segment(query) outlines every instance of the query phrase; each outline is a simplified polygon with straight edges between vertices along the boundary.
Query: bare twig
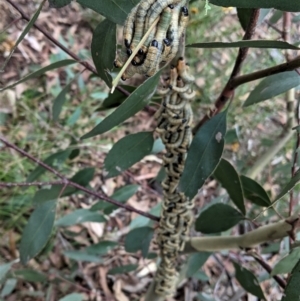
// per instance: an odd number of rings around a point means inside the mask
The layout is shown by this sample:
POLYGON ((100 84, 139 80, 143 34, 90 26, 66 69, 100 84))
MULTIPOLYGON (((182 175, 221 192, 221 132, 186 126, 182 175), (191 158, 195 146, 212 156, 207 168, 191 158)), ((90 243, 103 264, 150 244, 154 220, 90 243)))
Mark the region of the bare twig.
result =
POLYGON ((13 187, 22 187, 39 186, 45 186, 62 185, 67 184, 63 181, 51 181, 49 182, 30 182, 12 183, 0 182, 0 187, 12 188, 13 187))
MULTIPOLYGON (((272 270, 272 267, 261 258, 257 253, 252 252, 250 253, 255 260, 270 274, 272 270)), ((281 288, 285 289, 286 285, 285 279, 284 281, 280 276, 274 275, 273 278, 278 284, 281 288)))
MULTIPOLYGON (((86 61, 82 61, 77 55, 68 48, 58 41, 52 36, 37 24, 32 25, 38 30, 47 38, 58 47, 61 49, 71 57, 86 68, 87 69, 96 75, 98 75, 97 70, 90 64, 86 61)), ((20 14, 22 18, 23 19, 29 22, 30 21, 30 17, 26 15, 26 13, 15 3, 11 0, 6 0, 9 4, 13 6, 20 14)), ((128 96, 131 94, 123 88, 119 86, 115 88, 125 95, 128 96)))
MULTIPOLYGON (((240 73, 241 67, 247 56, 249 48, 245 47, 240 48, 236 59, 235 64, 229 79, 223 90, 219 96, 216 101, 213 109, 203 117, 193 130, 194 133, 208 120, 222 110, 222 109, 228 101, 228 100, 232 98, 234 94, 234 87, 231 83, 234 78, 240 73)), ((259 9, 253 9, 249 22, 244 35, 243 40, 250 40, 254 33, 258 19, 259 15, 259 9)))
POLYGON ((70 186, 74 187, 91 195, 122 208, 128 211, 134 212, 138 214, 146 217, 155 221, 159 221, 159 217, 153 215, 142 211, 135 208, 129 205, 123 204, 106 196, 106 195, 95 192, 76 183, 71 181, 61 174, 56 170, 50 166, 41 161, 15 145, 6 140, 5 138, 0 136, 0 141, 6 145, 8 147, 12 148, 23 156, 38 164, 39 165, 55 175, 59 178, 62 179, 64 184, 70 186))

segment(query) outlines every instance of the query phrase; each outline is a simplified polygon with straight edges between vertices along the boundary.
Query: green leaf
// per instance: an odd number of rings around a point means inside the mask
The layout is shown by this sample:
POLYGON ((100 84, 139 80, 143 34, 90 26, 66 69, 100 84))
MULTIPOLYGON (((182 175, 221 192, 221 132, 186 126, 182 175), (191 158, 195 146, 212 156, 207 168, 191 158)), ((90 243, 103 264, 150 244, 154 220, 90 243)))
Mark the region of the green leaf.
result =
POLYGON ((71 0, 48 0, 49 4, 49 7, 52 8, 60 8, 65 6, 71 3, 73 1, 71 0))
POLYGON ((0 284, 3 281, 7 273, 8 273, 12 266, 16 261, 11 261, 11 262, 4 264, 0 265, 0 284))
POLYGON ((299 293, 300 273, 300 259, 297 264, 295 266, 290 276, 281 301, 299 301, 299 293))
MULTIPOLYGON (((125 101, 126 97, 123 93, 116 89, 113 93, 108 95, 108 96, 103 102, 101 105, 96 111, 101 111, 117 107, 125 101)), ((130 86, 126 86, 122 85, 121 87, 122 87, 127 91, 131 93, 135 90, 135 87, 130 86)))
POLYGON ((244 199, 241 181, 239 176, 234 167, 226 160, 222 158, 217 168, 214 173, 214 175, 217 179, 227 191, 231 199, 234 203, 241 211, 245 216, 246 211, 245 210, 244 199))
POLYGON ((268 40, 242 40, 244 41, 228 42, 207 42, 191 44, 190 44, 185 47, 198 48, 235 48, 244 47, 255 48, 286 49, 290 49, 299 50, 300 48, 291 44, 284 42, 280 41, 268 40))
POLYGON ((294 187, 294 186, 298 184, 300 180, 300 170, 298 170, 295 174, 290 181, 283 189, 275 199, 273 203, 277 202, 279 200, 285 195, 291 191, 294 187))
POLYGON ((114 127, 118 125, 127 119, 132 116, 145 107, 148 103, 151 96, 157 85, 160 75, 160 71, 156 75, 148 79, 133 92, 114 112, 107 117, 99 124, 93 129, 81 138, 84 139, 92 137, 103 133, 108 131, 114 127))
POLYGON ((280 260, 274 267, 270 275, 273 276, 279 274, 281 274, 290 273, 294 267, 297 263, 300 257, 300 247, 293 249, 292 252, 280 260))
POLYGON ((210 252, 200 252, 190 256, 187 263, 187 268, 186 277, 192 277, 204 264, 211 254, 210 252))
POLYGON ((94 31, 91 46, 91 51, 93 60, 99 76, 104 80, 107 85, 111 88, 112 84, 112 78, 109 72, 113 67, 113 63, 115 58, 116 48, 116 24, 107 19, 99 24, 94 31))
POLYGON ((27 224, 22 234, 20 245, 20 258, 22 263, 25 264, 42 250, 48 241, 50 237, 52 230, 55 218, 56 210, 56 202, 55 200, 49 201, 42 204, 35 209, 31 215, 27 224))
POLYGON ((245 290, 255 296, 262 299, 267 300, 264 295, 262 290, 256 277, 252 272, 246 269, 235 262, 233 262, 236 272, 236 277, 238 281, 245 290))
MULTIPOLYGON (((246 30, 247 26, 249 23, 251 15, 253 11, 253 9, 249 8, 237 8, 237 12, 238 18, 240 22, 243 29, 246 30)), ((259 14, 259 19, 258 17, 257 25, 261 24, 261 23, 266 16, 270 11, 270 9, 260 9, 259 14)))
POLYGON ((104 261, 98 256, 92 255, 86 252, 82 251, 65 251, 64 254, 67 257, 76 261, 89 262, 101 263, 104 261))
MULTIPOLYGON (((44 160, 42 162, 52 167, 57 164, 57 165, 61 165, 70 155, 72 151, 71 149, 65 149, 67 150, 59 151, 51 155, 44 160)), ((47 171, 46 169, 39 165, 28 175, 26 182, 32 182, 34 181, 47 171)))
MULTIPOLYGON (((33 16, 24 29, 14 45, 10 53, 6 59, 5 60, 1 69, 0 68, 0 73, 4 72, 4 70, 8 62, 21 41, 22 41, 29 31, 33 26, 39 15, 46 1, 47 0, 43 0, 40 4, 37 10, 33 16)), ((3 91, 5 89, 4 87, 3 91)), ((1 88, 0 91, 2 91, 1 88)))
MULTIPOLYGON (((55 185, 48 189, 41 189, 36 192, 33 199, 33 204, 37 204, 62 197, 69 196, 79 191, 79 190, 73 187, 69 186, 65 187, 65 185, 55 185)), ((87 186, 89 182, 93 179, 95 169, 93 168, 86 168, 82 170, 81 170, 74 175, 70 180, 82 186, 87 186)))
POLYGON ((285 11, 295 12, 300 11, 300 2, 296 1, 292 1, 272 0, 250 0, 252 1, 246 0, 210 0, 210 3, 218 6, 229 7, 250 8, 273 8, 285 11))
POLYGON ((269 76, 262 80, 254 89, 250 94, 242 107, 246 107, 260 102, 266 100, 283 93, 295 87, 300 85, 300 79, 299 74, 295 71, 289 71, 269 76))
POLYGON ((110 269, 107 273, 111 275, 121 274, 128 273, 134 271, 138 268, 138 265, 132 264, 128 265, 126 265, 110 269))
POLYGON ((75 293, 71 293, 60 299, 58 300, 61 301, 83 301, 84 299, 83 295, 81 294, 75 293))
POLYGON ((72 84, 78 77, 79 76, 75 76, 60 92, 56 97, 54 100, 52 110, 52 117, 54 121, 57 121, 62 110, 62 108, 66 100, 66 96, 70 89, 72 84))
POLYGON ((117 142, 109 152, 106 157, 104 163, 105 171, 107 174, 106 176, 107 178, 116 176, 136 163, 143 159, 146 155, 150 154, 153 146, 154 141, 152 132, 140 132, 140 133, 128 135, 117 142))
POLYGON ((180 182, 180 189, 184 194, 192 200, 206 180, 213 172, 217 166, 221 158, 224 146, 224 139, 226 131, 226 118, 227 110, 214 117, 202 126, 195 136, 189 150, 184 170, 180 182))
MULTIPOLYGON (((111 197, 113 199, 121 203, 124 203, 136 193, 140 186, 138 185, 126 185, 115 191, 111 197)), ((119 207, 115 205, 104 201, 99 201, 92 206, 90 210, 92 211, 101 210, 107 215, 111 214, 114 210, 118 208, 119 207)))
POLYGON ((21 269, 23 270, 18 270, 13 272, 12 275, 13 276, 19 279, 21 279, 30 282, 37 282, 35 283, 45 282, 48 280, 46 275, 42 273, 38 272, 34 270, 28 269, 21 269))
POLYGON ((272 205, 270 199, 268 195, 261 185, 254 180, 243 175, 240 176, 240 177, 242 184, 244 195, 245 198, 257 205, 265 207, 272 205))
POLYGON ((212 295, 209 295, 205 293, 199 293, 197 297, 199 299, 197 300, 204 301, 216 301, 212 295))
POLYGON ((118 245, 118 243, 114 241, 102 241, 100 242, 92 245, 84 249, 84 251, 90 254, 99 256, 101 255, 105 255, 118 245))
POLYGON ((137 228, 130 231, 127 235, 125 239, 125 250, 130 253, 134 253, 140 250, 142 251, 143 258, 147 257, 148 252, 151 240, 152 240, 153 235, 154 231, 153 228, 149 227, 140 227, 142 228, 137 228))
POLYGON ((154 154, 156 154, 162 152, 165 148, 165 146, 161 139, 162 138, 159 138, 155 140, 153 146, 151 153, 154 154))
POLYGON ((67 66, 71 64, 78 63, 74 60, 66 59, 68 60, 64 60, 57 62, 51 64, 38 70, 33 72, 26 75, 22 78, 16 82, 12 84, 1 89, 0 88, 0 92, 5 90, 16 86, 17 85, 30 79, 38 77, 42 75, 48 71, 56 69, 62 67, 67 66))
POLYGON ((100 223, 102 222, 106 222, 106 220, 103 215, 97 212, 93 212, 87 209, 78 209, 69 214, 64 216, 55 222, 55 226, 60 227, 66 227, 71 226, 76 224, 80 224, 86 222, 96 222, 100 223))
POLYGON ((1 291, 0 297, 4 298, 5 297, 10 295, 14 290, 16 286, 18 281, 16 280, 18 279, 9 278, 11 279, 7 279, 3 285, 3 287, 1 291))
POLYGON ((244 216, 234 208, 225 204, 220 203, 209 206, 206 210, 202 211, 196 221, 195 226, 196 230, 206 234, 218 233, 227 230, 231 228, 244 219, 244 216))

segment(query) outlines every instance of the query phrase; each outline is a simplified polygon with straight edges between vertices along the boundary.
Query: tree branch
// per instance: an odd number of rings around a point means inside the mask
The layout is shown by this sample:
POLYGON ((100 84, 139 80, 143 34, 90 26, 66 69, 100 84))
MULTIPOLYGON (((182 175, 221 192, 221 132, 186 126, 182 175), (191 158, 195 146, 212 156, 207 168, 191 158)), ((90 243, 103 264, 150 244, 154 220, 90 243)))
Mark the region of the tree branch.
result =
MULTIPOLYGON (((239 74, 243 63, 247 56, 249 48, 247 47, 240 48, 236 59, 235 64, 229 79, 223 90, 215 102, 213 110, 206 114, 194 128, 193 131, 194 135, 200 127, 208 120, 222 110, 222 109, 228 101, 228 100, 232 98, 234 94, 234 88, 231 83, 234 78, 239 74)), ((242 40, 250 40, 254 33, 258 19, 259 15, 259 9, 253 9, 249 22, 242 40)))
POLYGON ((66 181, 51 181, 49 182, 30 182, 12 183, 0 182, 0 187, 12 188, 13 187, 23 187, 38 186, 61 185, 67 184, 64 182, 66 181))
MULTIPOLYGON (((39 25, 35 24, 33 26, 38 30, 47 38, 58 47, 61 49, 71 57, 86 68, 87 69, 96 75, 98 75, 97 70, 90 64, 86 61, 82 61, 77 55, 68 48, 54 38, 42 28, 39 25)), ((29 22, 30 21, 30 17, 28 17, 24 11, 16 4, 11 0, 5 0, 18 11, 23 19, 29 22)), ((118 86, 115 88, 125 95, 128 96, 131 94, 126 90, 120 86, 118 86)))
POLYGON ((108 202, 124 209, 128 211, 134 212, 138 214, 146 217, 150 219, 155 221, 159 221, 159 217, 153 215, 142 211, 135 208, 129 205, 123 204, 104 195, 93 191, 67 179, 64 175, 60 174, 58 171, 36 158, 31 155, 25 151, 16 146, 16 145, 9 142, 3 137, 0 136, 0 141, 6 145, 8 147, 12 148, 23 156, 38 164, 39 165, 55 175, 59 178, 62 179, 64 184, 74 187, 78 189, 87 193, 88 194, 104 200, 108 202))

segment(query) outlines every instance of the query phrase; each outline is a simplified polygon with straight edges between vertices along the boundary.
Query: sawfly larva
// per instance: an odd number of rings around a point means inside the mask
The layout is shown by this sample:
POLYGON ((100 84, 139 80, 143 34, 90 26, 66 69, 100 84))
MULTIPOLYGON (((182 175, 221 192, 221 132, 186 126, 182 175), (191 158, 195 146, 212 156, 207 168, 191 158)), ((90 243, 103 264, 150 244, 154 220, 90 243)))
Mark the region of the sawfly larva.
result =
POLYGON ((135 6, 131 11, 128 16, 125 22, 123 32, 124 43, 126 48, 129 48, 131 43, 134 32, 135 26, 135 18, 138 7, 139 6, 135 6))

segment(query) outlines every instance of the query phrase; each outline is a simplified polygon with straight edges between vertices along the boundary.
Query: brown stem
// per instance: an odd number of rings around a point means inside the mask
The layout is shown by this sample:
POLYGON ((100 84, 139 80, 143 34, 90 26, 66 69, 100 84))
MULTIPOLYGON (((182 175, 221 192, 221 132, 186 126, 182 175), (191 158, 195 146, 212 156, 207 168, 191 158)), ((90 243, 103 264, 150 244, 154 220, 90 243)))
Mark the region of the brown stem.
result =
MULTIPOLYGON (((257 254, 253 252, 251 254, 256 261, 270 274, 272 270, 272 267, 267 263, 257 254)), ((280 276, 274 275, 273 278, 278 284, 281 288, 285 289, 286 285, 285 279, 284 281, 280 276)))
POLYGON ((39 165, 55 175, 59 178, 62 179, 65 184, 76 188, 87 193, 87 194, 91 195, 115 205, 124 209, 128 211, 134 212, 138 214, 146 217, 155 221, 159 221, 159 217, 153 215, 142 211, 135 208, 129 205, 123 204, 117 201, 106 196, 106 195, 95 192, 76 183, 71 181, 61 174, 56 170, 55 169, 36 158, 31 155, 25 151, 16 146, 16 145, 9 142, 3 137, 0 136, 0 141, 2 142, 8 147, 12 148, 23 156, 38 164, 39 165))
MULTIPOLYGON (((37 29, 47 38, 58 47, 61 49, 71 57, 86 68, 87 69, 96 75, 98 75, 97 71, 92 65, 85 61, 82 61, 77 55, 54 38, 42 28, 39 25, 35 24, 33 26, 37 29)), ((20 7, 11 0, 6 0, 9 4, 13 6, 20 14, 22 18, 23 19, 29 22, 31 20, 30 19, 20 7)), ((119 86, 115 88, 125 95, 128 96, 131 94, 123 88, 119 86)))
MULTIPOLYGON (((223 90, 215 102, 214 109, 210 110, 195 127, 193 130, 194 135, 200 127, 208 120, 222 110, 222 109, 228 101, 230 99, 234 96, 234 88, 231 83, 234 78, 239 74, 243 63, 247 56, 249 48, 247 47, 240 48, 236 59, 235 64, 229 79, 223 90)), ((242 40, 250 40, 254 33, 258 19, 259 15, 259 9, 253 9, 249 22, 242 40)))

